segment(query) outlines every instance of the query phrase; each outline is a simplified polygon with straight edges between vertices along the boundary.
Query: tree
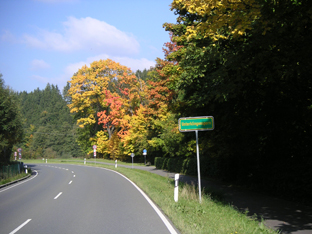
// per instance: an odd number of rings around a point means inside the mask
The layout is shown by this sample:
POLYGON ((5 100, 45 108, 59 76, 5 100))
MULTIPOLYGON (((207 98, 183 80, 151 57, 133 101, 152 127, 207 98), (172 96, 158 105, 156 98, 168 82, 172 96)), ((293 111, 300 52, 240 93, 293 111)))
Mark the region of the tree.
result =
POLYGON ((10 157, 12 150, 13 145, 19 142, 22 138, 23 131, 22 127, 20 114, 18 108, 16 97, 14 93, 8 88, 4 86, 4 81, 2 78, 2 74, 0 74, 0 164, 6 164, 10 161, 10 157))
MULTIPOLYGON (((309 153, 311 149, 309 143, 312 139, 311 108, 311 61, 310 56, 312 35, 311 4, 307 0, 265 1, 208 1, 211 5, 196 6, 199 1, 177 1, 173 3, 173 8, 179 16, 177 24, 165 24, 166 29, 173 34, 173 41, 182 47, 169 57, 178 62, 180 75, 171 83, 181 94, 181 105, 175 111, 184 115, 214 115, 216 122, 216 128, 213 132, 202 133, 201 144, 204 146, 202 152, 210 152, 204 156, 217 161, 219 176, 228 179, 250 183, 266 184, 268 188, 274 190, 278 181, 287 181, 278 190, 291 190, 296 183, 289 171, 301 178, 298 174, 304 173, 306 178, 311 177, 310 167, 312 162, 309 153), (250 17, 252 9, 256 10, 254 16, 250 17), (225 8, 226 4, 231 4, 225 8)), ((302 178, 300 182, 302 187, 308 182, 302 178)))
POLYGON ((85 66, 80 69, 72 78, 68 92, 73 102, 68 105, 73 113, 75 113, 75 117, 82 130, 80 130, 80 135, 85 138, 80 138, 80 144, 84 146, 84 150, 88 152, 93 144, 98 142, 98 145, 103 146, 98 148, 99 153, 116 155, 109 149, 116 149, 116 145, 126 135, 129 128, 129 121, 136 112, 143 100, 145 95, 145 85, 144 81, 137 78, 130 69, 108 59, 92 62, 89 67, 85 66), (117 136, 119 141, 115 140, 117 136), (111 147, 107 147, 110 143, 111 147))
POLYGON ((81 155, 82 153, 76 142, 76 125, 70 112, 64 97, 63 98, 58 87, 52 84, 47 84, 44 90, 37 89, 30 93, 22 92, 18 94, 18 99, 20 108, 23 118, 24 135, 23 140, 20 144, 15 145, 15 148, 21 147, 23 150, 23 158, 35 158, 42 157, 42 153, 44 153, 47 148, 51 148, 56 153, 58 157, 68 157, 72 156, 76 157, 81 155))
POLYGON ((246 0, 244 1, 238 0, 174 0, 171 9, 176 11, 181 16, 177 18, 179 23, 186 20, 182 16, 183 14, 187 14, 187 18, 193 23, 187 26, 185 35, 187 39, 194 37, 201 33, 205 37, 209 37, 216 41, 223 38, 227 38, 231 35, 235 37, 242 36, 248 30, 252 29, 252 24, 261 17, 261 8, 258 0, 246 0))

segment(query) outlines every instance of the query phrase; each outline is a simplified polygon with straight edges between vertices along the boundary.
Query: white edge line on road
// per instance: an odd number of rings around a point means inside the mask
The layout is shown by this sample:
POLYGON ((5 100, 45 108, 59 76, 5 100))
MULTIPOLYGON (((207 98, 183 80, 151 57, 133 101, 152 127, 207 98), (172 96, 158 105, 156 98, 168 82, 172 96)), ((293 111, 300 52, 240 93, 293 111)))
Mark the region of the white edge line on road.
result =
POLYGON ((63 193, 61 192, 55 197, 53 198, 56 199, 63 193))
POLYGON ((104 168, 100 168, 102 169, 111 171, 116 173, 123 177, 131 183, 143 196, 152 207, 161 219, 171 234, 177 234, 176 230, 175 230, 171 224, 163 214, 149 197, 133 182, 125 176, 122 174, 113 170, 108 169, 104 168))
POLYGON ((68 183, 71 184, 73 182, 71 181, 68 183))
MULTIPOLYGON (((118 174, 123 177, 131 183, 143 196, 152 207, 158 215, 165 225, 171 234, 178 234, 174 228, 168 220, 154 203, 137 185, 128 178, 122 174, 116 171, 105 168, 97 167, 91 167, 94 168, 102 169, 106 170, 111 171, 118 174)), ((91 166, 80 165, 74 165, 76 166, 89 167, 91 166)))
POLYGON ((7 188, 0 191, 0 193, 7 190, 17 186, 24 183, 29 181, 35 178, 38 174, 39 173, 35 170, 33 171, 37 173, 36 174, 34 177, 30 177, 30 178, 20 182, 17 182, 17 184, 10 186, 7 188))
POLYGON ((17 232, 18 231, 29 222, 32 220, 30 219, 27 220, 22 224, 14 230, 8 234, 13 234, 17 232))

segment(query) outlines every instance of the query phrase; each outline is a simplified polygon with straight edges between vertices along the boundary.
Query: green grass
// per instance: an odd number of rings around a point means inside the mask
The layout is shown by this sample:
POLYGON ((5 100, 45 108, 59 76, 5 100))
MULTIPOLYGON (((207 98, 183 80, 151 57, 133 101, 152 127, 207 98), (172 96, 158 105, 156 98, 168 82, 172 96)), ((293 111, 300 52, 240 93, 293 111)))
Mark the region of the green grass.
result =
MULTIPOLYGON (((179 201, 175 203, 173 198, 174 184, 174 180, 151 173, 147 171, 120 167, 116 168, 109 165, 97 164, 96 167, 103 167, 120 172, 139 186, 160 208, 180 231, 181 233, 190 234, 198 234, 202 233, 209 234, 237 234, 245 233, 252 234, 252 233, 259 234, 279 233, 264 226, 263 222, 259 223, 256 219, 249 217, 222 201, 222 194, 217 194, 208 190, 202 192, 202 204, 199 203, 198 192, 194 186, 180 183, 179 188, 179 201)), ((81 164, 84 162, 66 161, 67 163, 76 164, 81 164)), ((55 161, 51 160, 50 163, 60 163, 60 161, 55 161)), ((24 163, 38 163, 38 159, 36 162, 28 161, 24 163)), ((87 166, 96 166, 92 163, 88 163, 87 166)))
POLYGON ((21 173, 17 175, 12 177, 9 177, 5 179, 0 180, 0 185, 6 184, 25 177, 28 176, 24 173, 21 173))
MULTIPOLYGON (((79 164, 83 163, 84 159, 80 158, 74 159, 75 158, 71 158, 67 159, 48 159, 48 163, 79 163, 79 164)), ((88 163, 107 163, 114 164, 116 163, 112 160, 104 159, 96 159, 96 160, 92 158, 93 159, 87 159, 88 163)), ((39 159, 26 159, 22 161, 26 164, 33 163, 45 163, 45 160, 39 159)), ((127 165, 131 166, 133 164, 131 163, 130 163, 118 161, 118 165, 127 165)), ((144 163, 135 163, 134 161, 133 166, 145 166, 144 163)))

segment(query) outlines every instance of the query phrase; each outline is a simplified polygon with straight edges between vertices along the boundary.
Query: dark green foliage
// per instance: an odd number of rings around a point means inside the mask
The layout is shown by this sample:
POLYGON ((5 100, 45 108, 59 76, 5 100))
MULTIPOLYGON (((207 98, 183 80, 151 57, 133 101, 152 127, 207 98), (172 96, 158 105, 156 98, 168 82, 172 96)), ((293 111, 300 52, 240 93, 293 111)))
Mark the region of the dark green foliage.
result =
POLYGON ((13 145, 19 142, 22 138, 23 131, 22 126, 21 119, 17 104, 16 95, 9 88, 5 87, 4 82, 2 78, 2 74, 0 74, 0 163, 5 165, 9 163, 13 145))
POLYGON ((24 120, 25 135, 23 144, 19 145, 23 150, 23 158, 31 158, 46 157, 50 158, 61 157, 76 157, 82 155, 80 148, 77 144, 76 140, 77 138, 77 127, 71 115, 67 106, 68 98, 66 100, 66 94, 67 90, 65 86, 64 91, 64 99, 62 96, 57 86, 47 84, 46 88, 42 90, 37 89, 30 93, 24 92, 19 93, 20 107, 24 120))
MULTIPOLYGON (((194 39, 178 42, 183 46, 183 54, 175 57, 184 71, 176 84, 176 88, 181 94, 181 105, 177 107, 177 112, 181 117, 214 115, 216 125, 215 130, 210 132, 200 132, 199 137, 203 162, 200 166, 206 170, 211 171, 214 176, 244 184, 270 190, 280 194, 285 193, 300 196, 311 197, 312 193, 310 178, 312 178, 312 144, 312 74, 311 70, 312 64, 311 56, 312 46, 312 4, 305 0, 297 1, 259 1, 262 5, 262 17, 260 21, 255 21, 251 30, 239 40, 231 38, 213 42, 209 39, 199 36, 194 39), (263 33, 269 25, 270 29, 263 33), (265 27, 262 22, 268 23, 265 27)), ((193 23, 193 16, 181 11, 177 13, 184 17, 183 23, 168 27, 167 30, 172 32, 174 36, 185 35, 185 26, 193 23)), ((191 136, 186 135, 185 139, 191 140, 191 136)))

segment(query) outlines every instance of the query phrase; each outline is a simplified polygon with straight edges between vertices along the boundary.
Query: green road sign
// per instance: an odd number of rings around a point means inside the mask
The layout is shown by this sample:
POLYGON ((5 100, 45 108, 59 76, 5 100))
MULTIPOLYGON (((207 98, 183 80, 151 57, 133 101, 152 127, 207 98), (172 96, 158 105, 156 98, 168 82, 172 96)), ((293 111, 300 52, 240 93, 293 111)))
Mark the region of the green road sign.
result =
POLYGON ((205 116, 201 117, 192 117, 180 118, 179 121, 179 131, 181 132, 198 131, 202 131, 213 130, 214 128, 214 120, 213 116, 205 116))

